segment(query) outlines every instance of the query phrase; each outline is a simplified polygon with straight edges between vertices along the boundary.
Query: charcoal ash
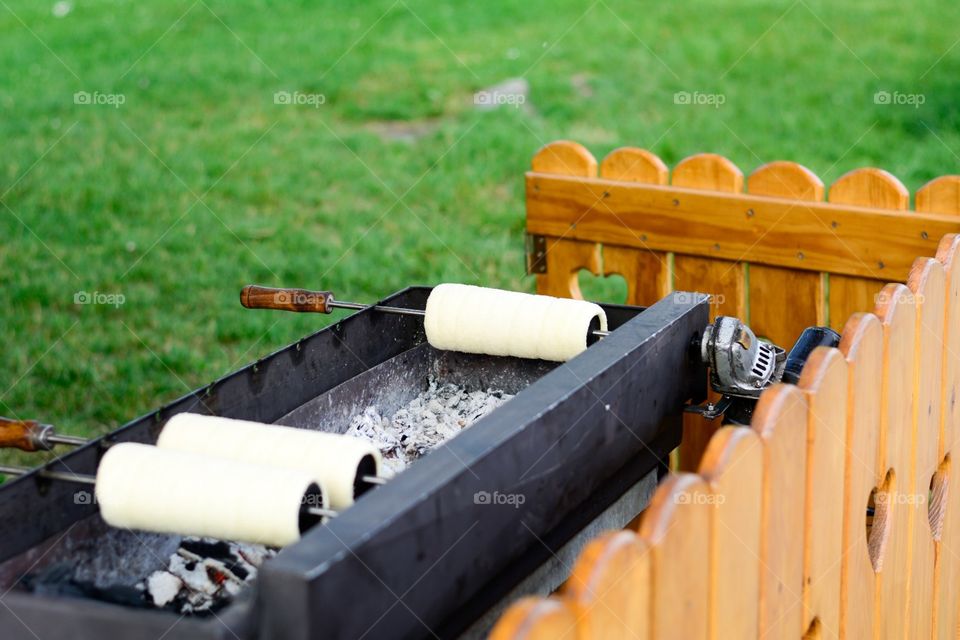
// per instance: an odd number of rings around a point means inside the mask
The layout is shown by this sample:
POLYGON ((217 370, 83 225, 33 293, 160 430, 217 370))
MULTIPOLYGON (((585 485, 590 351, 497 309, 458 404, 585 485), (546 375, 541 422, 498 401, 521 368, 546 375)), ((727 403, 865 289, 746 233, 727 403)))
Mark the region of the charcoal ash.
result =
POLYGON ((150 605, 171 610, 182 615, 199 615, 213 613, 227 604, 249 583, 255 579, 262 562, 278 553, 275 549, 263 546, 203 538, 188 537, 183 539, 177 551, 170 556, 168 564, 164 569, 155 571, 136 586, 150 605))
POLYGON ((501 390, 469 391, 453 383, 440 384, 432 376, 428 381, 428 388, 389 417, 382 414, 377 406, 369 406, 352 419, 346 435, 362 438, 374 444, 381 452, 386 470, 392 474, 398 473, 431 450, 453 437, 513 397, 501 390))

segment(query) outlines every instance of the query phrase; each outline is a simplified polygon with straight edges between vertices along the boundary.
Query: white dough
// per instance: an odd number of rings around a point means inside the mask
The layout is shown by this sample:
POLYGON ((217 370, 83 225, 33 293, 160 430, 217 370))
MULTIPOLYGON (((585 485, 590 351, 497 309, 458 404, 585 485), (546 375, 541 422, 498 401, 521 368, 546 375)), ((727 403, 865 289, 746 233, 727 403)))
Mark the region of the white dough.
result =
POLYGON ((275 546, 284 546, 299 540, 301 507, 309 489, 316 484, 310 473, 242 463, 235 461, 161 449, 143 444, 123 443, 110 447, 100 463, 96 480, 96 496, 103 519, 113 527, 209 537, 275 546))
POLYGON ((357 438, 318 431, 181 412, 168 420, 157 442, 157 447, 222 457, 240 461, 301 470, 309 473, 328 495, 331 507, 340 511, 354 502, 354 484, 362 458, 372 456, 375 466, 374 475, 380 475, 381 454, 373 444, 357 438))
POLYGON ((594 318, 599 318, 600 330, 607 331, 607 320, 603 308, 591 302, 500 290, 467 285, 446 283, 435 286, 427 300, 424 323, 427 339, 436 349, 556 361, 567 361, 586 349, 589 327, 594 318))

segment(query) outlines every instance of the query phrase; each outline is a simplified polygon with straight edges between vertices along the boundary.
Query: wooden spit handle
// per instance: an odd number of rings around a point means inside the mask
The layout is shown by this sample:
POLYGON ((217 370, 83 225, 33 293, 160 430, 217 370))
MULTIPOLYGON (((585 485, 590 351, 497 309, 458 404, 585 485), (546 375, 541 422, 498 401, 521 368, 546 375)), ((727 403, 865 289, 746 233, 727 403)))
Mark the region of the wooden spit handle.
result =
POLYGON ((45 451, 51 448, 44 437, 46 432, 53 428, 49 425, 43 424, 35 420, 17 420, 0 417, 0 449, 7 448, 16 448, 28 452, 45 451))
POLYGON ((331 303, 333 299, 333 293, 326 291, 316 291, 294 288, 273 288, 254 285, 247 285, 241 290, 240 297, 241 304, 247 308, 282 310, 296 312, 309 312, 330 314, 332 310, 331 303))

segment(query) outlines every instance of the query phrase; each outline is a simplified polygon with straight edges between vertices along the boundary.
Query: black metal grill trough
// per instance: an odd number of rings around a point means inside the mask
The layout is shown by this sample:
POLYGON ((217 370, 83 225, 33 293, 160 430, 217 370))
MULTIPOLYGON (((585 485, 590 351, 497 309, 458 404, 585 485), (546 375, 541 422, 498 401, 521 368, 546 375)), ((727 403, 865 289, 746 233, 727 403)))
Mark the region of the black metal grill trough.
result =
MULTIPOLYGON (((255 583, 214 616, 190 617, 81 597, 26 590, 23 577, 65 560, 92 581, 127 588, 159 565, 177 543, 176 537, 110 530, 76 485, 44 479, 35 472, 0 488, 0 638, 140 639, 218 638, 261 639, 457 637, 636 483, 657 468, 680 440, 682 404, 703 395, 705 373, 688 347, 709 320, 705 296, 676 293, 647 309, 604 305, 613 333, 565 364, 434 351, 426 342, 420 318, 364 310, 137 420, 63 457, 49 468, 93 474, 104 442, 153 442, 169 416, 186 411, 344 432, 352 415, 373 403, 385 409, 398 407, 422 390, 428 376, 470 388, 499 388, 516 396, 382 486, 369 491, 334 521, 314 529, 265 564, 255 583)), ((382 302, 398 307, 423 308, 430 289, 415 287, 401 291, 382 302)))

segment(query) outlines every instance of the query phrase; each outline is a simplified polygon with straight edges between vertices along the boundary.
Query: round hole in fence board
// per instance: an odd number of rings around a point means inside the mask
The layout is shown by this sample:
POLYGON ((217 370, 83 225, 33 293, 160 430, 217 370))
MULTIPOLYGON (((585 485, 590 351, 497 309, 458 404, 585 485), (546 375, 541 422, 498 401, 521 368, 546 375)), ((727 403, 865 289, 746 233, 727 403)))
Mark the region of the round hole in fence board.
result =
POLYGON ((948 501, 948 493, 950 466, 950 455, 948 454, 940 464, 937 471, 932 475, 929 486, 928 511, 928 519, 933 539, 938 541, 941 539, 948 501))
POLYGON ((866 511, 866 534, 868 550, 872 566, 875 572, 880 572, 882 568, 885 549, 891 527, 891 523, 893 512, 892 508, 896 474, 893 469, 889 469, 881 485, 872 489, 869 496, 866 511))
POLYGON ((578 280, 583 299, 588 301, 621 304, 625 304, 628 296, 628 286, 624 277, 618 274, 611 274, 604 277, 594 275, 586 269, 581 269, 578 273, 578 280))

